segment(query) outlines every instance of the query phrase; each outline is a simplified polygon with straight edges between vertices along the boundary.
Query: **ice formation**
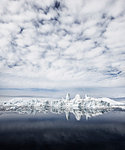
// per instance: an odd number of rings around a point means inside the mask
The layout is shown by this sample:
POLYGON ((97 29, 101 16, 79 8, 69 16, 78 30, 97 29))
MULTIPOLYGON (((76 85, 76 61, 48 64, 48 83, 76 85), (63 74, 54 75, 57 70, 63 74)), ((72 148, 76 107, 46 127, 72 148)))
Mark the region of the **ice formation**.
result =
POLYGON ((5 101, 3 101, 0 105, 0 111, 4 111, 4 112, 8 111, 12 111, 17 112, 23 114, 25 113, 30 114, 35 114, 38 112, 46 113, 49 112, 60 114, 61 113, 65 113, 66 115, 66 117, 68 120, 71 113, 74 114, 76 119, 79 120, 80 120, 82 116, 85 116, 86 118, 87 119, 91 117, 103 114, 105 112, 107 112, 114 109, 120 109, 125 110, 125 104, 123 103, 118 102, 108 98, 100 98, 88 97, 86 94, 84 99, 78 94, 74 97, 76 98, 70 98, 70 94, 68 93, 67 92, 66 98, 58 99, 40 98, 15 98, 5 101))

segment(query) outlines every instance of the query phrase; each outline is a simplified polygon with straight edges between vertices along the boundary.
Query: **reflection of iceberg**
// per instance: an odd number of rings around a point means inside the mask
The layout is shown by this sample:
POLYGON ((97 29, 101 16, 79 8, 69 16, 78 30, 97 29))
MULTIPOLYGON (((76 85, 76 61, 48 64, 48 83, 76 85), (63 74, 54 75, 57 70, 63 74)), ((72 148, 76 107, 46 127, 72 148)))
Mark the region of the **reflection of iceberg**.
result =
POLYGON ((73 110, 72 112, 75 116, 76 120, 80 120, 83 114, 82 111, 78 110, 73 110))
POLYGON ((46 113, 50 112, 58 114, 65 113, 66 115, 67 121, 70 117, 70 113, 74 114, 76 119, 79 120, 80 120, 83 115, 84 117, 85 115, 86 119, 103 114, 103 113, 117 108, 121 109, 125 109, 125 105, 123 103, 117 102, 108 98, 96 98, 85 96, 85 98, 81 98, 81 96, 77 94, 73 99, 70 98, 70 94, 66 94, 66 99, 52 99, 34 98, 15 98, 8 101, 3 101, 0 105, 0 110, 3 111, 15 111, 22 114, 24 113, 31 114, 35 114, 38 112, 46 113))
POLYGON ((70 118, 70 112, 65 110, 66 119, 69 120, 70 118))

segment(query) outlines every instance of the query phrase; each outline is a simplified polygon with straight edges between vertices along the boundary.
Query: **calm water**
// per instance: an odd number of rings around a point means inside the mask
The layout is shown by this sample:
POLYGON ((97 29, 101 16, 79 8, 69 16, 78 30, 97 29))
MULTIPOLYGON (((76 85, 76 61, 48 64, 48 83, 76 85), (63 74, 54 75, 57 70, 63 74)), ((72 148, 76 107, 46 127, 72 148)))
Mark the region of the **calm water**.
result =
POLYGON ((55 114, 49 113, 45 114, 39 113, 35 115, 23 115, 11 112, 7 113, 0 112, 0 150, 6 150, 10 149, 15 150, 53 150, 81 150, 85 149, 85 150, 89 149, 93 150, 116 150, 125 149, 125 112, 121 111, 111 111, 87 120, 83 115, 80 121, 77 121, 74 115, 70 113, 69 120, 66 120, 65 114, 55 114))

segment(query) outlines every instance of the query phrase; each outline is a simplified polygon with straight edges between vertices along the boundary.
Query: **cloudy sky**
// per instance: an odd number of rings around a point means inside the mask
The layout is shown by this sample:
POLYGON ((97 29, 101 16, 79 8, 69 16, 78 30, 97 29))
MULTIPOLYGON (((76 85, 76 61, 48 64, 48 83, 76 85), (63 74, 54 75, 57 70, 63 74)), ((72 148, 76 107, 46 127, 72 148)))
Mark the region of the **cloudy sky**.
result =
POLYGON ((99 87, 125 87, 125 0, 62 0, 58 1, 52 0, 0 0, 0 88, 47 88, 51 89, 64 88, 99 87))

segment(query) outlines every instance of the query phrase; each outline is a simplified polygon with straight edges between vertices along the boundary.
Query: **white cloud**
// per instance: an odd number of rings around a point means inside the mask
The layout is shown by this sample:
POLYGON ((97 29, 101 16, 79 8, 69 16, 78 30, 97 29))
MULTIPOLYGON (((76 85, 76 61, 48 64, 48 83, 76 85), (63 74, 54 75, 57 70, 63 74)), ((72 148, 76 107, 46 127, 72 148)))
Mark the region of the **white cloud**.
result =
POLYGON ((1 72, 0 79, 0 87, 16 87, 55 88, 82 87, 86 86, 99 87, 103 86, 106 87, 114 87, 125 86, 125 72, 124 68, 125 62, 124 58, 125 40, 124 36, 125 32, 125 13, 124 11, 125 1, 123 0, 116 1, 108 0, 99 1, 101 0, 66 0, 60 1, 48 0, 44 1, 38 0, 19 0, 18 2, 13 0, 0 0, 0 68, 1 72))

